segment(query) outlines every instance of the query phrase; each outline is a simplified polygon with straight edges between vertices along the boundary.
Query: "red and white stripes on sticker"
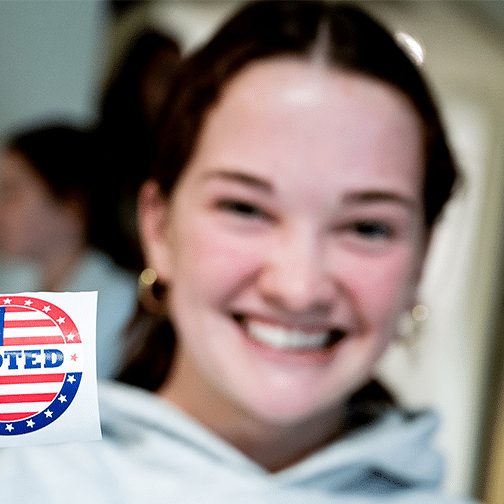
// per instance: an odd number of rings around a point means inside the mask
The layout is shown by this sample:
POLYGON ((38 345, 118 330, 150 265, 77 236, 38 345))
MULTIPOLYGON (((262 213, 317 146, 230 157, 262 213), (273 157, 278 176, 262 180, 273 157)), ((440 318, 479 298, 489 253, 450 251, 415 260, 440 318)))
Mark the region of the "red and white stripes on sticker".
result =
POLYGON ((0 421, 12 421, 30 417, 47 407, 54 400, 60 389, 65 377, 65 373, 55 373, 51 374, 30 374, 7 376, 0 376, 0 421))
MULTIPOLYGON (((40 370, 35 369, 31 371, 19 369, 8 375, 0 376, 0 421, 13 421, 28 418, 45 409, 55 398, 60 390, 65 377, 65 373, 40 374, 40 370)), ((56 345, 65 344, 62 331, 56 322, 44 312, 27 307, 19 306, 5 306, 3 333, 3 346, 7 352, 7 347, 56 345)), ((8 360, 5 353, 4 360, 8 360)), ((3 362, 6 367, 8 362, 3 362)))
POLYGON ((18 306, 6 306, 3 334, 3 346, 61 344, 65 342, 62 332, 52 318, 40 311, 26 307, 18 306))

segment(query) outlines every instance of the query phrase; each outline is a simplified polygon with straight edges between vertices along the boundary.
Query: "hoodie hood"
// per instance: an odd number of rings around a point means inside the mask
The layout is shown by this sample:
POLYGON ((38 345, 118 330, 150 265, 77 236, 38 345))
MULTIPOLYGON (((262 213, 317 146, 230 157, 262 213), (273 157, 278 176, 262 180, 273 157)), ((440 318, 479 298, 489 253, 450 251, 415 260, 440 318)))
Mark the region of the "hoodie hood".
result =
POLYGON ((273 474, 268 472, 173 405, 151 393, 123 385, 103 385, 101 389, 102 419, 105 436, 124 446, 138 443, 149 445, 150 457, 155 459, 155 464, 169 471, 176 461, 178 471, 197 478, 191 489, 189 502, 198 502, 198 486, 206 497, 200 502, 281 503, 363 503, 381 500, 385 502, 449 503, 437 494, 442 475, 442 458, 429 444, 438 424, 438 418, 430 412, 410 413, 392 405, 368 400, 349 404, 348 409, 349 418, 356 424, 347 436, 326 447, 293 466, 273 474))
POLYGON ((0 474, 1 502, 12 504, 156 504, 374 504, 451 504, 469 502, 442 497, 437 491, 441 476, 441 457, 428 445, 438 421, 429 413, 408 414, 391 403, 367 399, 348 403, 348 418, 352 426, 347 436, 322 449, 299 463, 276 473, 270 473, 171 404, 151 392, 115 383, 99 385, 100 412, 103 436, 101 441, 0 449, 0 474))

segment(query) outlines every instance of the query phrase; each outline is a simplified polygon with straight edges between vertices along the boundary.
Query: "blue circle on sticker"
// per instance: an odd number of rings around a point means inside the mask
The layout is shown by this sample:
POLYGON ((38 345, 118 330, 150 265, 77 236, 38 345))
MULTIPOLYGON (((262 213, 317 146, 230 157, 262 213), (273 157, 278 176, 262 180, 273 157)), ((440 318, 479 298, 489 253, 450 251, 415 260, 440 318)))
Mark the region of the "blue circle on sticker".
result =
POLYGON ((62 415, 68 408, 74 399, 82 379, 83 357, 83 346, 79 332, 71 317, 56 305, 41 299, 23 296, 0 296, 0 436, 14 436, 28 433, 44 428, 62 415))

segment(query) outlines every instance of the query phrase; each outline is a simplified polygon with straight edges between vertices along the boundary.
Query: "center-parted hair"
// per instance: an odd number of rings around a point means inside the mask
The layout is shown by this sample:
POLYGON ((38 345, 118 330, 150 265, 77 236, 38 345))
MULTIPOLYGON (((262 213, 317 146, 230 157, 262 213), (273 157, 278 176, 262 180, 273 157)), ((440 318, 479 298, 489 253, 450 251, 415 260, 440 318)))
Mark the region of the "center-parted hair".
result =
POLYGON ((351 5, 316 1, 272 1, 268 0, 247 5, 225 24, 207 45, 182 63, 174 80, 172 90, 159 126, 159 155, 152 174, 168 195, 195 149, 203 122, 210 107, 218 101, 229 81, 249 64, 258 60, 286 56, 309 60, 315 52, 323 58, 329 68, 339 68, 381 80, 401 90, 414 105, 424 125, 426 166, 424 191, 425 221, 428 227, 432 226, 451 194, 457 174, 435 103, 421 74, 409 56, 400 48, 391 34, 363 11, 351 5))

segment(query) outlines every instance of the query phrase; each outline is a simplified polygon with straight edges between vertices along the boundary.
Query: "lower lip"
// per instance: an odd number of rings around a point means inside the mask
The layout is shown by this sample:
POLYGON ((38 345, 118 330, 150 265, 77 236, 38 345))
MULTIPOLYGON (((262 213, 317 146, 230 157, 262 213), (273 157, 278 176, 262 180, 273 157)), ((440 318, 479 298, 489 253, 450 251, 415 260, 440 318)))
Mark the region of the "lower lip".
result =
POLYGON ((287 364, 299 366, 326 365, 334 359, 342 344, 348 337, 346 336, 329 349, 311 350, 306 350, 302 349, 298 350, 277 348, 269 346, 264 343, 259 341, 251 336, 243 327, 239 325, 240 330, 245 344, 255 352, 261 355, 261 357, 273 362, 281 364, 287 364))

